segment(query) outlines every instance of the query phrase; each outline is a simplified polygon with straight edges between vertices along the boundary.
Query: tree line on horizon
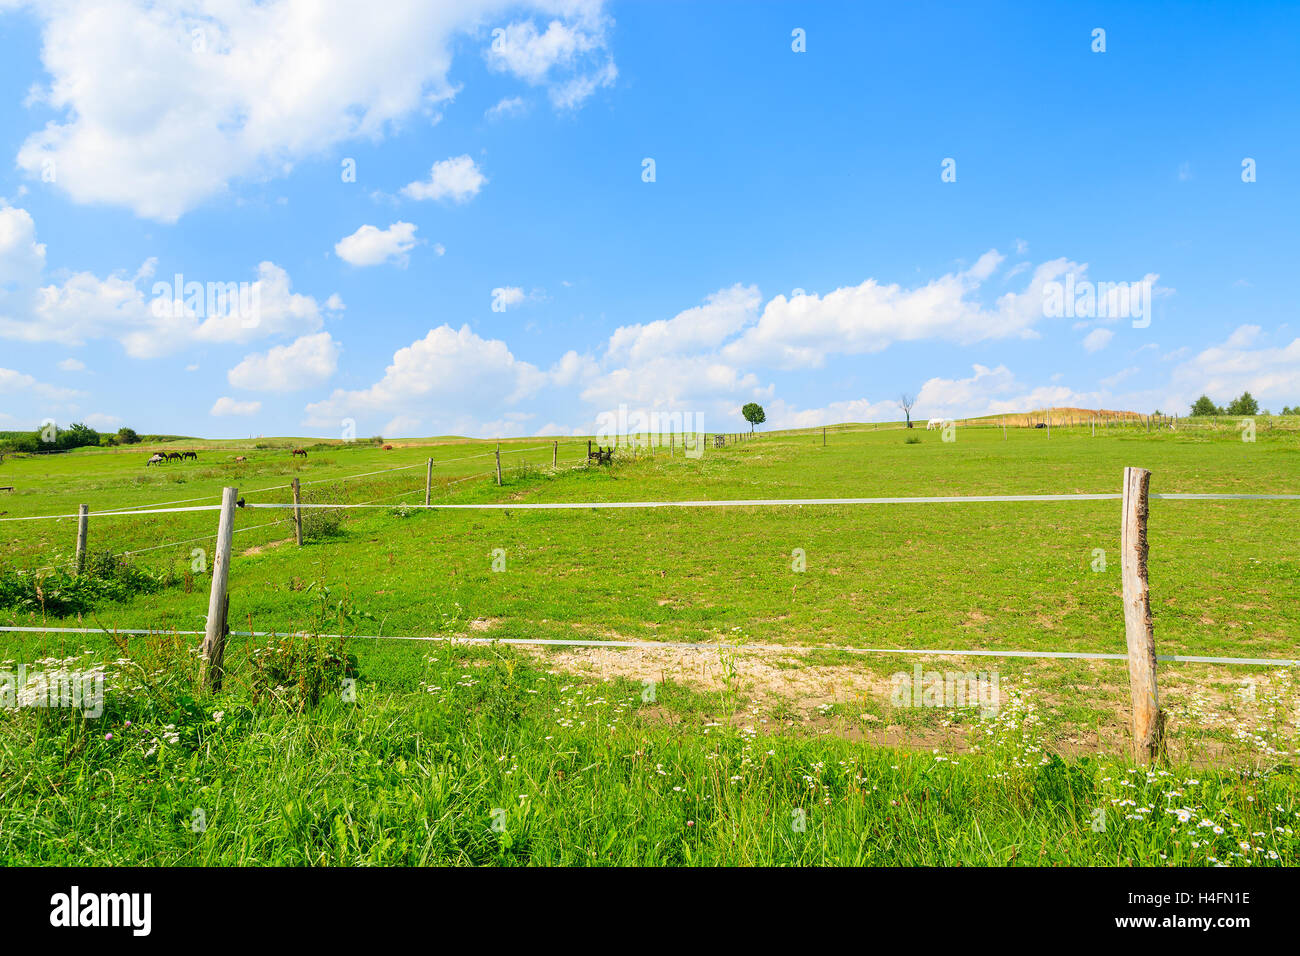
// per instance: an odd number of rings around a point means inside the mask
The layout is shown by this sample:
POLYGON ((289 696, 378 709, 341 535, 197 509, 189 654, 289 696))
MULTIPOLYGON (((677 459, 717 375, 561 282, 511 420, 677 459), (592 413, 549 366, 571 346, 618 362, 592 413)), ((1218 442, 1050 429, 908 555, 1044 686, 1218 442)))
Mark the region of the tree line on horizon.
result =
POLYGON ((184 436, 140 435, 133 428, 123 427, 112 433, 106 432, 102 433, 82 423, 74 423, 63 429, 51 424, 31 432, 0 432, 0 450, 22 453, 35 453, 55 450, 64 451, 80 447, 109 447, 123 445, 134 445, 146 440, 162 440, 184 436))
MULTIPOLYGON (((1231 400, 1226 407, 1217 405, 1205 394, 1199 397, 1191 407, 1190 415, 1194 417, 1199 416, 1249 416, 1260 414, 1259 404, 1249 391, 1245 391, 1239 396, 1231 400)), ((1284 406, 1279 414, 1286 415, 1300 415, 1300 404, 1294 407, 1284 406)), ((1266 409, 1261 414, 1271 415, 1270 410, 1266 409)))

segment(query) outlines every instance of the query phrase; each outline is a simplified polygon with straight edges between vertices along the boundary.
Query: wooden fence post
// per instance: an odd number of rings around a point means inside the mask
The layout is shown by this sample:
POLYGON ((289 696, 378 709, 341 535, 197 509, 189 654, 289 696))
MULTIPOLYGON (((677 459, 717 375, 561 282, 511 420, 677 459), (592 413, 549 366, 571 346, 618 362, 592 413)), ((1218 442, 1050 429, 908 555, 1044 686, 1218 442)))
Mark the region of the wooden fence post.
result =
POLYGON ((78 575, 82 574, 85 568, 88 537, 88 504, 80 504, 78 514, 75 567, 78 575))
POLYGON ((303 540, 302 523, 300 505, 300 483, 299 479, 295 477, 292 482, 293 510, 293 517, 295 528, 295 534, 297 546, 302 548, 303 540))
POLYGON ((558 466, 558 440, 553 440, 553 462, 552 466, 554 470, 558 466))
POLYGON ((1125 467, 1124 474, 1121 543, 1122 581, 1129 675, 1133 716, 1134 756, 1139 762, 1150 763, 1161 755, 1163 748, 1164 717, 1159 706, 1153 626, 1149 594, 1147 568, 1148 547, 1147 538, 1148 496, 1151 473, 1144 468, 1125 467))
POLYGON ((424 503, 426 507, 430 505, 431 501, 431 485, 434 460, 430 457, 427 461, 426 478, 426 486, 424 503))
POLYGON ((495 453, 496 467, 496 482, 498 486, 501 486, 502 480, 500 458, 500 448, 498 442, 495 453))
POLYGON ((200 690, 221 690, 228 607, 227 590, 237 492, 236 487, 223 488, 223 495, 214 557, 212 567, 212 580, 205 633, 200 656, 200 690))
POLYGON ((823 427, 823 445, 825 448, 826 444, 826 429, 827 428, 823 427))

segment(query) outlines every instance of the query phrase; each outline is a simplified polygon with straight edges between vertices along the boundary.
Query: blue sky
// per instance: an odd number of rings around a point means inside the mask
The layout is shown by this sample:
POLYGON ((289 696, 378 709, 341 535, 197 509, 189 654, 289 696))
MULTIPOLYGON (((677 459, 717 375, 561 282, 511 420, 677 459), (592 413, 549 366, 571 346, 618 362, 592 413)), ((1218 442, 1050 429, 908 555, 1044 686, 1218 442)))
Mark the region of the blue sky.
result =
POLYGON ((591 433, 599 414, 619 408, 692 412, 705 430, 741 428, 740 405, 760 401, 772 427, 899 418, 898 394, 913 393, 920 418, 1069 405, 1181 412, 1202 390, 1221 403, 1247 388, 1274 410, 1300 402, 1300 327, 1294 320, 1300 149, 1300 7, 1283 4, 783 4, 450 0, 444 3, 270 3, 0 2, 0 211, 0 428, 30 427, 44 419, 218 437, 258 434, 409 436, 591 433), (1147 322, 1093 312, 1061 317, 1044 307, 1049 287, 1066 283, 1146 283, 1152 298, 1147 322), (175 274, 192 283, 249 283, 244 309, 171 295, 175 274))

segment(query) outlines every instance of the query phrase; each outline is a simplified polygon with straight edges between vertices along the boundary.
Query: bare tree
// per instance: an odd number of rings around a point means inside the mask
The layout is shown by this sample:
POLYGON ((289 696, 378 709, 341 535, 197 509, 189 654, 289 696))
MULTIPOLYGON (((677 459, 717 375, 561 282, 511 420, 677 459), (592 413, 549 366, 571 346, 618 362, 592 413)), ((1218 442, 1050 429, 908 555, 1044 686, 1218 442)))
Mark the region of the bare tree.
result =
POLYGON ((910 411, 915 402, 915 398, 905 393, 900 396, 899 403, 905 414, 907 428, 911 428, 910 411))

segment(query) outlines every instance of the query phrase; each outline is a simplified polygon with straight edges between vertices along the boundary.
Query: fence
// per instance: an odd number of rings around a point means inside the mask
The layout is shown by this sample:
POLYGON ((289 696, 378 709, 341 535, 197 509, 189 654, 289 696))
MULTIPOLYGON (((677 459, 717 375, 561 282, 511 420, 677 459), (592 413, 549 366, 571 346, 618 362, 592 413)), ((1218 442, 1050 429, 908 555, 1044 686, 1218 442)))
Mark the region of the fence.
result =
MULTIPOLYGON (((734 499, 674 501, 634 501, 478 503, 432 502, 431 493, 433 458, 426 463, 389 469, 394 471, 426 464, 425 501, 402 507, 425 510, 563 510, 813 506, 1104 501, 1121 500, 1121 566, 1127 654, 1040 651, 934 650, 907 648, 839 648, 860 653, 926 653, 935 655, 1126 660, 1128 665, 1135 757, 1144 762, 1155 760, 1162 750, 1164 717, 1159 704, 1157 661, 1175 661, 1295 667, 1300 661, 1287 659, 1180 656, 1157 657, 1147 571, 1147 522, 1150 500, 1300 500, 1300 494, 1149 493, 1151 472, 1140 468, 1126 468, 1119 493, 846 498, 734 499)), ((301 546, 301 512, 310 508, 345 509, 389 508, 372 502, 345 504, 303 503, 299 494, 300 481, 291 483, 292 503, 250 503, 241 499, 235 486, 223 489, 221 504, 142 508, 94 512, 95 517, 219 511, 207 620, 200 649, 203 688, 217 689, 221 686, 226 638, 232 633, 257 636, 266 632, 230 632, 229 627, 229 574, 236 509, 292 510, 297 540, 301 546)), ((500 643, 617 647, 675 647, 710 650, 718 645, 617 641, 509 639, 500 643)), ((78 510, 78 566, 83 562, 89 512, 84 504, 78 510)), ((68 628, 0 627, 0 631, 43 631, 92 634, 96 629, 68 628)), ((0 520, 36 520, 74 515, 50 515, 0 520)), ((448 640, 443 638, 389 636, 383 639, 448 640)), ((559 467, 557 441, 552 446, 552 467, 559 467)), ((496 639, 453 638, 474 643, 493 643, 496 639)), ((497 447, 495 475, 500 483, 500 451, 497 447)), ((729 438, 747 440, 741 433, 729 438)), ((149 633, 138 629, 124 633, 149 633)))

